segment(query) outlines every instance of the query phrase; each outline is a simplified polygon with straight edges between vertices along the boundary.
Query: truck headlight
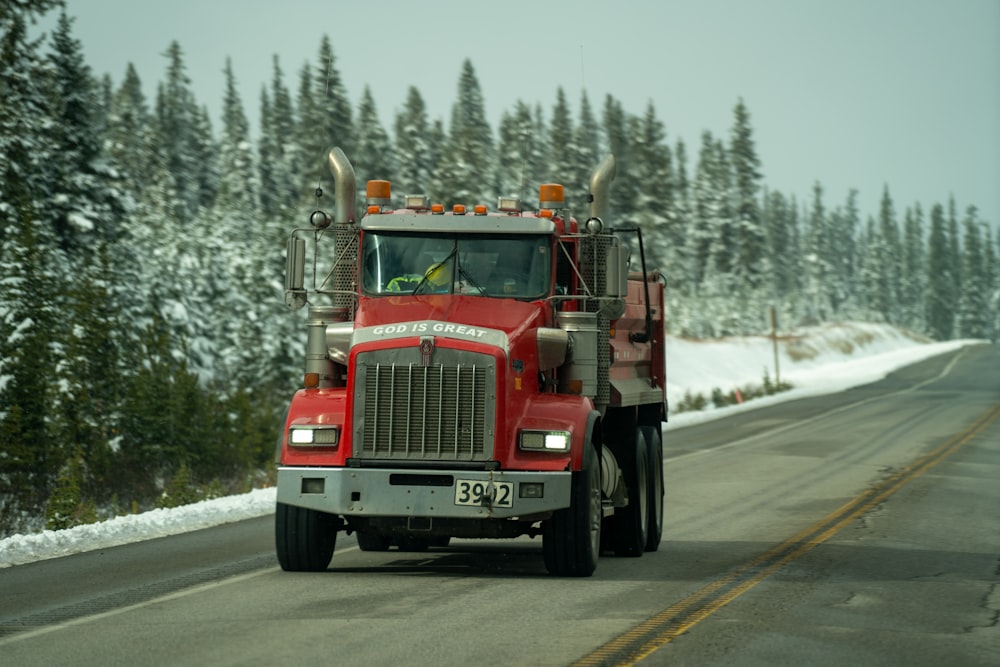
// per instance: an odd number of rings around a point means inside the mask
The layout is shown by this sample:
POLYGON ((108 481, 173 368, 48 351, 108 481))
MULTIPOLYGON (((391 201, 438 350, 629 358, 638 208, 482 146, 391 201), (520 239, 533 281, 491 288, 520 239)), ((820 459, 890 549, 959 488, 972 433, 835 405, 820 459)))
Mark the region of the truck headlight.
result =
POLYGON ((540 451, 563 452, 569 451, 570 447, 570 433, 566 431, 550 431, 526 430, 520 432, 519 439, 519 445, 520 449, 531 451, 540 451))
POLYGON ((335 447, 339 441, 339 426, 294 426, 289 429, 288 441, 291 446, 300 447, 335 447))

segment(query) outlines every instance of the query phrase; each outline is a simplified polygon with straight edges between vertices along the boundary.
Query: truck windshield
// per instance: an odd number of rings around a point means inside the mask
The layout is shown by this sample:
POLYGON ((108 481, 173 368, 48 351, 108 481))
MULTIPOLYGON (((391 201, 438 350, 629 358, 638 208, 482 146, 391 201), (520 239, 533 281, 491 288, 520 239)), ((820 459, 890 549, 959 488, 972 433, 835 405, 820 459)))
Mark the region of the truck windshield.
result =
POLYGON ((362 258, 362 291, 369 295, 456 293, 527 300, 542 298, 549 293, 551 266, 550 237, 542 235, 437 235, 381 232, 367 232, 364 236, 362 258))

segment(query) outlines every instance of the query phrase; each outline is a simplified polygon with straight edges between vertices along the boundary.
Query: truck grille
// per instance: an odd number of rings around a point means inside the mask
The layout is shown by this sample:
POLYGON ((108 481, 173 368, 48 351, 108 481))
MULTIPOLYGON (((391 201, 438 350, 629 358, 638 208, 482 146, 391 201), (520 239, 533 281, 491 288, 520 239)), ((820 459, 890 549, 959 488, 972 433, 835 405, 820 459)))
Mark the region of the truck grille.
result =
MULTIPOLYGON (((492 459, 495 394, 495 364, 491 356, 440 349, 435 352, 436 365, 422 366, 417 359, 405 359, 410 349, 360 353, 356 370, 354 457, 366 459, 437 461, 486 461, 492 459)), ((419 352, 413 347, 412 352, 419 359, 419 352)))

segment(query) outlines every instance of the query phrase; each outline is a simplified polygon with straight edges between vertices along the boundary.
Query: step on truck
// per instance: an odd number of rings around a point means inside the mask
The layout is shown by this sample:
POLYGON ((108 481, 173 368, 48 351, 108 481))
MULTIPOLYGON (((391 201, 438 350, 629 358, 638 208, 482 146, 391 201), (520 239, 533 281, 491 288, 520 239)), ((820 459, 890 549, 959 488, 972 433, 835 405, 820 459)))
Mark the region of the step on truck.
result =
POLYGON ((608 193, 615 174, 615 157, 609 154, 591 175, 588 218, 581 224, 569 214, 562 184, 541 184, 537 208, 514 197, 500 197, 495 211, 481 204, 445 207, 420 194, 394 199, 390 181, 368 181, 363 216, 357 218, 355 170, 342 150, 334 146, 327 157, 335 185, 335 215, 315 210, 307 227, 293 230, 287 243, 285 301, 294 310, 308 305, 304 386, 294 394, 279 438, 275 532, 277 558, 285 571, 323 571, 330 566, 338 533, 354 534, 362 551, 420 551, 449 545, 450 539, 540 537, 546 570, 556 576, 591 576, 602 552, 632 557, 659 548, 663 523, 663 463, 660 425, 666 418, 662 279, 646 269, 640 229, 634 226, 614 227, 608 223, 608 193))

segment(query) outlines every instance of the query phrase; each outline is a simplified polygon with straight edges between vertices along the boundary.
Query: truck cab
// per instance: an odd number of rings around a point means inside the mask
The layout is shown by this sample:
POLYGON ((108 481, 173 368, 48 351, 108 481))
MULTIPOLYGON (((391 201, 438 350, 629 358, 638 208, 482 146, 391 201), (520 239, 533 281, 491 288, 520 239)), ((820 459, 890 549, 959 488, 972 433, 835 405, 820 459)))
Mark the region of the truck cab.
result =
POLYGON ((500 198, 497 207, 455 205, 448 211, 421 195, 407 196, 397 205, 386 180, 367 183, 365 214, 355 221, 353 170, 345 155, 335 147, 328 158, 338 187, 335 220, 320 211, 312 215, 313 227, 293 231, 289 241, 286 302, 293 307, 308 304, 306 371, 283 424, 278 453, 276 551, 285 570, 323 570, 329 566, 338 532, 354 533, 362 550, 420 550, 448 545, 452 538, 508 538, 541 535, 545 565, 555 575, 590 576, 602 549, 633 556, 658 547, 662 526, 662 453, 659 423, 665 416, 662 363, 662 284, 654 274, 629 275, 629 247, 596 216, 614 173, 613 157, 591 179, 599 201, 583 228, 567 213, 561 185, 542 185, 538 207, 529 209, 514 198, 500 198), (308 289, 304 277, 310 247, 314 272, 308 289))

